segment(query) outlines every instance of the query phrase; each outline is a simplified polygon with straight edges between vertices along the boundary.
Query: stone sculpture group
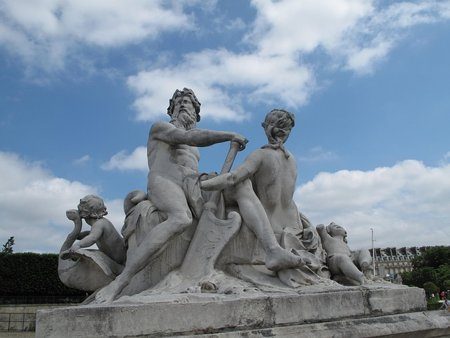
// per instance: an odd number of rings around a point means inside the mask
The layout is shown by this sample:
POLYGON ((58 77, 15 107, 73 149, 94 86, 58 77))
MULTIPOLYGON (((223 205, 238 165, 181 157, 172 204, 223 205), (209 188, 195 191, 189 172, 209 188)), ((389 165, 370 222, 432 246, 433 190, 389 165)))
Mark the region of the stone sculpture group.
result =
POLYGON ((196 126, 200 119, 200 103, 191 89, 175 90, 167 110, 171 122, 154 122, 149 134, 147 152, 149 170, 147 192, 135 190, 129 193, 124 200, 125 221, 120 235, 105 217, 107 210, 101 198, 93 195, 82 198, 77 209, 67 211, 67 216, 75 225, 61 249, 58 270, 60 278, 67 286, 94 292, 85 302, 110 303, 121 297, 143 294, 180 293, 206 293, 236 294, 255 291, 291 291, 306 285, 332 285, 337 282, 347 285, 359 285, 371 282, 371 257, 367 249, 352 253, 346 242, 346 230, 335 224, 314 226, 298 209, 293 199, 297 174, 296 163, 292 154, 284 146, 295 124, 294 114, 281 109, 269 111, 262 125, 269 142, 250 154, 242 164, 231 170, 236 153, 245 149, 248 140, 238 133, 200 129, 196 126), (198 148, 229 141, 230 148, 220 173, 200 174, 198 169, 199 153, 198 148), (92 227, 90 231, 81 232, 83 219, 92 227), (97 244, 98 250, 88 249, 92 244, 97 244))

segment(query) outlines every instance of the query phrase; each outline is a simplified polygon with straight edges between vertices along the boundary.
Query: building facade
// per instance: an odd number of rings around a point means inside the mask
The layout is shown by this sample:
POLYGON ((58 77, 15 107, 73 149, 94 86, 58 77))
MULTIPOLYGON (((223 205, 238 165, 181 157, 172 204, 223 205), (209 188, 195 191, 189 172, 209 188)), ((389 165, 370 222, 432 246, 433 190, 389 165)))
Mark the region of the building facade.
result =
POLYGON ((428 247, 405 247, 399 248, 394 247, 390 248, 375 248, 375 269, 376 275, 384 278, 389 280, 393 280, 400 277, 397 276, 400 273, 412 271, 413 267, 412 262, 413 258, 421 255, 428 247))

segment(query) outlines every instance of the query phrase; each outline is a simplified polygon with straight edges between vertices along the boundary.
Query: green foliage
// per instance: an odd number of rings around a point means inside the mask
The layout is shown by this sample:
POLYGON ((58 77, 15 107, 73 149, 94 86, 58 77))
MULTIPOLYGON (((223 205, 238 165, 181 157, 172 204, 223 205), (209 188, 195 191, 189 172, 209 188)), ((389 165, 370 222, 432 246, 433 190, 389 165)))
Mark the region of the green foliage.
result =
POLYGON ((439 285, 442 291, 443 290, 447 290, 448 289, 448 285, 447 283, 447 288, 444 284, 446 280, 450 280, 450 264, 446 264, 439 266, 436 270, 437 285, 439 285))
POLYGON ((1 253, 4 254, 12 254, 13 252, 13 246, 15 243, 14 237, 12 235, 3 246, 1 253))
POLYGON ((430 247, 420 256, 415 258, 413 261, 413 271, 404 273, 402 275, 404 284, 412 286, 422 287, 426 289, 425 284, 431 283, 435 285, 438 290, 431 293, 449 289, 449 285, 447 281, 450 280, 450 247, 430 247))
POLYGON ((441 306, 443 304, 438 302, 439 298, 437 295, 436 297, 430 298, 427 301, 427 309, 430 310, 438 310, 441 306))
POLYGON ((414 267, 420 268, 421 267, 427 267, 438 268, 443 265, 450 265, 450 247, 438 246, 436 247, 431 247, 426 250, 423 255, 418 257, 416 261, 414 261, 414 267))
POLYGON ((433 282, 437 281, 436 280, 436 273, 434 269, 429 267, 425 267, 421 268, 414 268, 413 271, 406 273, 402 274, 402 277, 404 284, 410 285, 412 286, 423 287, 424 283, 432 281, 433 282))
POLYGON ((68 296, 85 295, 85 292, 66 287, 59 279, 57 271, 58 259, 58 254, 14 253, 14 254, 0 255, 0 296, 68 296))
POLYGON ((423 285, 423 287, 425 290, 427 294, 427 295, 436 294, 439 292, 439 289, 437 285, 432 282, 425 282, 423 285))
POLYGON ((414 269, 417 269, 423 267, 423 257, 421 256, 416 256, 416 257, 412 259, 412 264, 414 269))
POLYGON ((450 290, 450 279, 447 279, 443 281, 444 290, 450 290))
POLYGON ((411 272, 403 272, 405 273, 401 273, 402 278, 403 282, 403 284, 413 286, 411 285, 415 285, 412 281, 413 277, 413 273, 411 272))

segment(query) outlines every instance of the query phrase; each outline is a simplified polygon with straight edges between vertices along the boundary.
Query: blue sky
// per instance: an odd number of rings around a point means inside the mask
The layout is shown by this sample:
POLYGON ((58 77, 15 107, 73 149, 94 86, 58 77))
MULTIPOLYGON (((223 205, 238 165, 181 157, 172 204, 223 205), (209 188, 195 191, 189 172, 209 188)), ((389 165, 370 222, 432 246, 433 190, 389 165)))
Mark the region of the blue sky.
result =
MULTIPOLYGON (((295 199, 302 211, 316 224, 334 221, 347 228, 352 248, 370 247, 370 227, 374 228, 377 247, 449 244, 450 227, 450 1, 301 0, 281 1, 122 1, 0 0, 0 242, 5 242, 10 235, 16 238, 16 251, 56 252, 71 227, 64 210, 76 207, 79 199, 90 192, 105 198, 112 222, 120 229, 123 221, 122 198, 133 189, 145 189, 147 172, 144 146, 152 121, 168 119, 165 114, 169 99, 176 88, 192 87, 202 104, 200 128, 237 131, 251 140, 246 150, 238 156, 237 163, 266 142, 260 123, 271 108, 283 108, 296 113, 296 125, 286 145, 297 158, 299 174, 295 199)), ((200 171, 219 171, 227 148, 225 144, 201 150, 200 171)))

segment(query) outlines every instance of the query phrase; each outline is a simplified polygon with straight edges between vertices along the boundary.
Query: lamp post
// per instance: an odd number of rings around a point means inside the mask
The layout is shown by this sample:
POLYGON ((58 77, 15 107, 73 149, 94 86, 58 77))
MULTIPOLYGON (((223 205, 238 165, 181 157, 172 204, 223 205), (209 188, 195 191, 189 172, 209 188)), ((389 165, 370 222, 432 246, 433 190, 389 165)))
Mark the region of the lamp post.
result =
POLYGON ((373 228, 370 228, 371 232, 371 236, 372 252, 372 260, 373 272, 373 276, 376 276, 375 263, 375 254, 374 243, 374 239, 373 228))

